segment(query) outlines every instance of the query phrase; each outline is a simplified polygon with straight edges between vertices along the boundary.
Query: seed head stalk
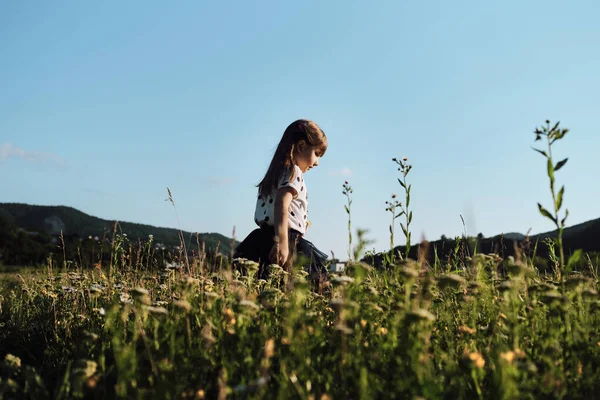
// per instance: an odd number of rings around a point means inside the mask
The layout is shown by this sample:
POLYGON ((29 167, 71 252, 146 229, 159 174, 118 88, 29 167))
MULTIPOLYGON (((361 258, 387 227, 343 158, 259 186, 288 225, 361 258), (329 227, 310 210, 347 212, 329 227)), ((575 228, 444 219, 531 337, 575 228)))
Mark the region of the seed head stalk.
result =
POLYGON ((351 249, 352 244, 351 221, 351 208, 352 200, 350 195, 354 192, 352 188, 346 180, 343 186, 343 193, 347 199, 347 205, 344 206, 346 212, 348 216, 348 260, 351 261, 352 259, 352 247, 351 249))
POLYGON ((404 257, 408 259, 411 246, 411 238, 410 225, 412 221, 413 213, 409 210, 410 202, 410 194, 412 186, 411 184, 407 184, 407 176, 413 166, 407 163, 408 159, 406 156, 401 159, 393 158, 392 160, 398 165, 398 169, 402 174, 402 179, 398 178, 398 183, 401 185, 405 192, 405 202, 403 206, 401 202, 399 205, 401 211, 397 216, 405 216, 405 224, 400 223, 401 228, 406 239, 405 253, 404 257))

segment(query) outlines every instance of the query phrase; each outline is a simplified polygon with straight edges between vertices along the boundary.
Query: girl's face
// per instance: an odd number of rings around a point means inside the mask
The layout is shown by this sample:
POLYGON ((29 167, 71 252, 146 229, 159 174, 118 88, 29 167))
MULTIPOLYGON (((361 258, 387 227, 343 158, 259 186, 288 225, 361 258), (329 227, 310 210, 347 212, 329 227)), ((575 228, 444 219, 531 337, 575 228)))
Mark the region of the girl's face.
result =
POLYGON ((301 170, 304 173, 310 169, 319 165, 318 161, 322 155, 318 147, 306 144, 305 142, 301 142, 298 147, 298 151, 295 157, 296 164, 301 170))

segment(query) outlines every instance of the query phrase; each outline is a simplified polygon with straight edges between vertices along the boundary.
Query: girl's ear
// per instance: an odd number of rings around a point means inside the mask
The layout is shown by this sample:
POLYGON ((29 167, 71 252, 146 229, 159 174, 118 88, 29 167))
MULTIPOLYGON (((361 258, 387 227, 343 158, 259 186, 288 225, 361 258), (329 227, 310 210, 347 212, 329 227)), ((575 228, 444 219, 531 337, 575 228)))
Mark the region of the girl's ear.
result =
POLYGON ((300 140, 296 145, 295 147, 298 153, 302 152, 305 149, 307 144, 305 140, 300 140))

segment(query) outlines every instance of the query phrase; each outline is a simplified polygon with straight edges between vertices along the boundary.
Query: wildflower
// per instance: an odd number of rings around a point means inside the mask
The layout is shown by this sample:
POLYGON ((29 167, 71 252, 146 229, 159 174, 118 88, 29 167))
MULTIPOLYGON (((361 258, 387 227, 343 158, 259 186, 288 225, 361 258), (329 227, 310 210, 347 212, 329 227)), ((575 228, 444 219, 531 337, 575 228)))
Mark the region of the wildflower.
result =
POLYGON ((469 326, 463 325, 458 328, 459 332, 471 334, 471 335, 475 333, 476 331, 476 329, 468 327, 469 326))
POLYGON ((98 285, 91 285, 89 288, 90 293, 95 294, 100 294, 102 291, 103 289, 104 288, 98 285))
POLYGON ((414 321, 427 321, 431 322, 435 321, 436 317, 430 312, 428 310, 422 309, 415 309, 415 310, 407 312, 405 317, 409 320, 414 321))
POLYGON ((149 313, 157 315, 168 315, 168 310, 163 307, 146 306, 145 308, 149 313))
POLYGON ((578 275, 575 275, 568 277, 566 281, 566 286, 569 288, 575 288, 588 282, 588 281, 589 280, 582 276, 578 275))
POLYGON ((468 355, 469 360, 478 368, 483 368, 485 365, 485 361, 482 355, 478 352, 473 352, 468 355))
POLYGON ((335 325, 335 329, 343 333, 349 335, 353 333, 353 330, 348 327, 344 322, 339 322, 339 323, 335 325))
POLYGON ((269 359, 269 358, 273 357, 275 348, 275 343, 274 339, 270 338, 265 342, 264 353, 265 358, 269 359))
POLYGON ((104 308, 100 307, 102 308, 93 308, 92 311, 97 312, 99 313, 99 315, 104 316, 105 316, 106 313, 104 308))
POLYGON ((404 266, 399 269, 399 274, 405 279, 412 279, 417 277, 419 273, 416 269, 410 267, 404 266))
POLYGON ((521 262, 514 262, 514 259, 508 262, 506 267, 508 271, 512 274, 516 276, 530 276, 534 275, 534 273, 533 269, 527 266, 521 262))
POLYGON ((178 300, 173 302, 173 305, 184 311, 189 312, 191 309, 191 305, 188 301, 184 300, 178 300))
POLYGON ((440 275, 437 279, 438 286, 442 289, 449 287, 450 288, 457 288, 467 283, 466 282, 465 278, 459 275, 450 273, 451 274, 440 275))
POLYGON ((525 358, 526 356, 525 352, 523 350, 519 349, 515 349, 514 352, 516 357, 519 358, 525 358))
POLYGON ((512 351, 508 351, 506 352, 500 353, 500 357, 504 360, 509 364, 513 364, 512 363, 515 358, 515 353, 512 351))
POLYGON ((206 324, 202 329, 201 333, 202 337, 210 343, 212 343, 216 342, 216 339, 213 334, 211 326, 208 324, 206 324))
POLYGON ((198 285, 200 284, 200 280, 196 278, 191 277, 187 277, 186 281, 187 285, 193 286, 194 285, 198 285))
POLYGON ((7 354, 5 357, 5 363, 9 368, 18 369, 21 367, 21 359, 18 357, 11 354, 7 354))
POLYGON ((361 319, 360 323, 361 327, 364 327, 362 328, 366 327, 367 323, 367 321, 363 319, 361 319))
POLYGON ((146 289, 139 287, 134 289, 130 292, 135 296, 133 297, 137 296, 148 295, 149 293, 146 289))
POLYGON ((344 275, 340 276, 335 276, 331 281, 337 284, 348 284, 354 282, 354 280, 352 277, 344 275))
POLYGON ((205 399, 205 391, 201 389, 196 392, 196 399, 203 400, 201 399, 205 399))
POLYGON ((69 293, 77 292, 78 291, 74 288, 70 286, 61 286, 61 288, 64 292, 69 293))
POLYGON ((278 274, 282 274, 284 271, 282 267, 277 264, 271 264, 267 267, 271 275, 273 275, 277 276, 278 274))
POLYGON ((598 293, 595 289, 591 288, 586 288, 588 289, 584 289, 581 294, 584 299, 594 299, 598 297, 598 293))
POLYGON ((84 335, 93 341, 97 341, 99 338, 99 336, 95 333, 91 332, 87 330, 83 331, 84 335))
POLYGON ((498 291, 503 292, 510 290, 515 287, 515 285, 514 281, 510 280, 507 280, 502 282, 497 286, 498 291))
POLYGON ((260 306, 258 305, 254 302, 247 300, 241 300, 239 304, 242 306, 243 306, 256 310, 260 310, 260 306))
POLYGON ((235 324, 236 321, 234 313, 230 308, 226 308, 224 312, 224 315, 226 320, 228 324, 235 324))
POLYGON ((87 360, 79 360, 75 363, 75 367, 72 372, 77 376, 79 376, 85 379, 91 378, 96 372, 97 368, 97 363, 93 361, 87 360))
POLYGON ((146 289, 139 287, 132 290, 131 294, 134 300, 138 301, 142 304, 146 305, 150 305, 151 303, 149 293, 146 289))
POLYGON ((564 298, 558 292, 554 291, 546 291, 541 297, 541 301, 546 304, 552 303, 552 302, 557 300, 561 300, 564 298))
POLYGON ((379 332, 382 336, 383 336, 387 335, 388 331, 388 329, 384 327, 380 327, 379 332))

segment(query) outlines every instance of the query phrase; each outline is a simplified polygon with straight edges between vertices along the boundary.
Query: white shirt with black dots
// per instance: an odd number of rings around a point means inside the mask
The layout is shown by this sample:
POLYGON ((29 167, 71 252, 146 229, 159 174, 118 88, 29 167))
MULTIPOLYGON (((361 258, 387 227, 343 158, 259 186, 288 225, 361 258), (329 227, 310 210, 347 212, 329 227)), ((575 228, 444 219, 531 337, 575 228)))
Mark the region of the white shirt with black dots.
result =
POLYGON ((265 223, 270 226, 274 226, 274 203, 277 190, 284 187, 291 187, 297 192, 297 196, 292 199, 288 212, 288 228, 293 229, 304 235, 306 231, 308 218, 308 197, 307 190, 302 171, 298 166, 294 166, 295 173, 293 179, 290 181, 290 175, 288 171, 283 174, 278 181, 277 188, 265 197, 258 194, 254 219, 255 223, 260 226, 265 223))

